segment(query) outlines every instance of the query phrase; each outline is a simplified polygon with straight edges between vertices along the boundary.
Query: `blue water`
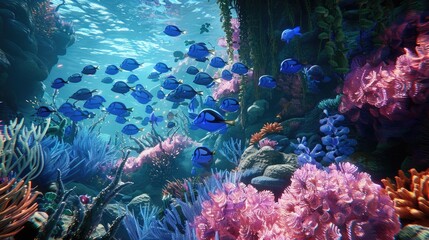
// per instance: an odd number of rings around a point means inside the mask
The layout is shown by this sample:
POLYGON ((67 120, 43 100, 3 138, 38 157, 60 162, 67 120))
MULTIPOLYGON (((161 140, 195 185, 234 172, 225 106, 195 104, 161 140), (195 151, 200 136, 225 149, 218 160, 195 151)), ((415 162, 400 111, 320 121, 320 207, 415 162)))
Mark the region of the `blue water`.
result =
MULTIPOLYGON (((219 8, 215 1, 176 0, 172 1, 153 1, 133 0, 129 1, 111 0, 98 1, 74 0, 65 2, 67 3, 58 10, 64 20, 73 23, 76 33, 76 42, 68 48, 66 55, 60 57, 58 62, 45 81, 46 89, 45 98, 49 104, 54 90, 49 86, 55 78, 61 77, 65 79, 75 73, 79 73, 85 65, 92 64, 101 68, 97 73, 91 76, 84 76, 81 83, 71 83, 60 89, 56 102, 57 106, 66 101, 69 96, 82 87, 99 90, 96 94, 101 95, 106 98, 105 108, 113 101, 120 101, 135 109, 127 123, 134 123, 140 127, 140 120, 135 120, 131 117, 144 117, 148 115, 144 112, 145 106, 139 103, 128 93, 124 95, 110 91, 112 84, 101 83, 102 78, 110 76, 104 73, 106 67, 111 64, 119 66, 124 58, 134 58, 139 62, 144 63, 142 67, 132 72, 138 76, 140 80, 130 86, 140 83, 154 95, 152 102, 159 102, 154 105, 155 114, 165 116, 170 110, 172 103, 156 99, 156 93, 163 78, 171 74, 192 85, 193 76, 185 73, 187 67, 192 65, 213 75, 216 69, 208 66, 208 62, 201 63, 189 58, 174 62, 173 51, 187 52, 186 40, 206 43, 216 49, 216 56, 226 57, 225 49, 217 46, 217 39, 225 35, 221 27, 219 8), (161 81, 154 82, 146 77, 154 70, 153 66, 158 62, 163 62, 174 69, 172 71, 161 75, 161 81), (170 24, 175 25, 187 32, 177 37, 170 37, 163 33, 165 26, 170 24), (206 23, 210 23, 209 32, 200 33, 200 26, 206 23)), ((121 130, 123 125, 114 122, 115 116, 108 116, 101 126, 101 132, 112 135, 121 130)), ((117 81, 125 81, 131 72, 124 71, 110 77, 117 81)), ((100 110, 92 111, 98 115, 93 119, 82 120, 84 125, 89 125, 97 121, 99 116, 104 115, 100 110)), ((197 90, 204 91, 206 95, 211 93, 209 89, 196 85, 197 90)), ((167 122, 163 122, 158 128, 165 130, 167 122)), ((62 1, 53 1, 55 6, 62 1)), ((83 102, 76 104, 82 107, 83 102)), ((165 90, 166 95, 169 90, 165 90)))

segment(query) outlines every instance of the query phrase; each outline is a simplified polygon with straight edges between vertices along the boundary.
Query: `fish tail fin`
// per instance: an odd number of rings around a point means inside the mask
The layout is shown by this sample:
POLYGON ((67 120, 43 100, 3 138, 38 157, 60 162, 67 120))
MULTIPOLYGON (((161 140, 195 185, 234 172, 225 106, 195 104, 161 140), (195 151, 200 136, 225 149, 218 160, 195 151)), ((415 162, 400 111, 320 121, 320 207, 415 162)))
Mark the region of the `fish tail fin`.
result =
POLYGON ((222 82, 222 78, 215 78, 214 81, 216 83, 221 83, 222 82))
POLYGON ((216 153, 216 151, 212 151, 212 155, 215 155, 216 153))
POLYGON ((198 96, 199 95, 203 95, 203 91, 197 91, 198 96))
POLYGON ((97 92, 99 90, 95 89, 90 92, 92 93, 97 92))
POLYGON ((99 66, 95 66, 95 69, 99 70, 101 68, 99 66))
POLYGON ((179 80, 178 81, 179 84, 183 84, 183 80, 181 79, 179 80))
POLYGON ((169 67, 168 70, 171 71, 172 71, 172 67, 169 67))
POLYGON ((189 57, 189 56, 186 52, 184 55, 184 58, 189 57))
POLYGON ((133 112, 134 108, 127 108, 127 111, 133 112))
POLYGON ((235 121, 233 120, 225 120, 224 122, 229 125, 234 126, 235 125, 235 121))
POLYGON ((186 29, 185 31, 181 31, 181 34, 187 34, 187 33, 186 29))
POLYGON ((213 55, 215 55, 215 50, 213 49, 208 51, 210 52, 209 53, 213 55))

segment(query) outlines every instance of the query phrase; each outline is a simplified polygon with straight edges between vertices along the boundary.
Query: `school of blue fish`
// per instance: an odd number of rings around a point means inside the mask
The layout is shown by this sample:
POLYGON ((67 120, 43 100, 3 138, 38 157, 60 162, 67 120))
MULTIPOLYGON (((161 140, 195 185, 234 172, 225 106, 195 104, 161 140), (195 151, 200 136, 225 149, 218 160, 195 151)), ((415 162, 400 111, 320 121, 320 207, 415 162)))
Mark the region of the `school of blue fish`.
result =
MULTIPOLYGON (((132 116, 133 110, 120 101, 114 101, 107 104, 105 98, 95 89, 82 88, 73 93, 67 100, 58 107, 49 105, 38 107, 34 115, 41 118, 46 118, 53 114, 60 113, 75 123, 90 118, 94 118, 96 114, 88 110, 99 109, 102 113, 114 115, 116 123, 124 125, 121 132, 126 135, 135 135, 144 130, 144 128, 128 122, 132 119, 141 121, 142 127, 150 124, 152 128, 165 121, 167 129, 180 128, 174 118, 177 114, 170 110, 165 117, 157 113, 153 107, 158 102, 153 102, 154 94, 158 100, 172 103, 171 109, 176 109, 181 106, 187 106, 187 114, 190 123, 188 127, 193 130, 200 129, 209 132, 225 133, 229 125, 234 125, 234 121, 225 119, 226 113, 235 113, 240 111, 240 101, 236 98, 230 97, 222 99, 216 99, 211 96, 201 97, 204 93, 200 88, 210 88, 225 81, 231 81, 235 74, 239 76, 248 74, 250 68, 239 61, 231 64, 219 56, 209 57, 215 54, 214 49, 209 49, 205 42, 185 41, 185 45, 189 46, 187 54, 177 51, 173 53, 175 62, 187 58, 191 58, 198 62, 204 62, 209 61, 208 65, 220 71, 220 78, 215 78, 206 72, 194 66, 186 67, 186 73, 194 77, 192 83, 186 83, 173 75, 161 76, 172 71, 174 67, 162 62, 156 63, 152 71, 146 78, 155 81, 161 81, 160 86, 153 94, 141 84, 131 85, 142 79, 132 72, 144 64, 133 58, 126 58, 119 65, 112 64, 108 65, 103 72, 107 75, 100 82, 104 84, 111 84, 111 91, 123 95, 129 94, 140 104, 147 104, 144 113, 139 112, 137 116, 132 116), (112 78, 120 72, 131 72, 126 81, 116 81, 112 78), (77 106, 78 102, 83 102, 82 107, 77 106)), ((58 77, 51 84, 51 88, 57 91, 71 84, 80 83, 85 76, 97 74, 100 70, 100 66, 88 65, 83 67, 80 73, 73 74, 66 79, 58 77)), ((196 175, 196 168, 202 168, 209 169, 215 153, 206 147, 199 147, 194 150, 192 161, 192 173, 196 175)), ((287 58, 280 64, 280 72, 284 74, 295 74, 302 70, 303 66, 297 59, 287 58)), ((273 89, 277 87, 276 79, 270 75, 261 75, 257 86, 267 89, 273 89)), ((292 39, 301 35, 299 26, 292 29, 285 29, 281 35, 281 40, 289 44, 292 39)), ((163 31, 167 36, 178 37, 187 32, 174 25, 167 25, 163 31)), ((201 33, 208 32, 209 23, 201 27, 201 33)), ((313 68, 314 76, 320 76, 319 69, 313 68)))

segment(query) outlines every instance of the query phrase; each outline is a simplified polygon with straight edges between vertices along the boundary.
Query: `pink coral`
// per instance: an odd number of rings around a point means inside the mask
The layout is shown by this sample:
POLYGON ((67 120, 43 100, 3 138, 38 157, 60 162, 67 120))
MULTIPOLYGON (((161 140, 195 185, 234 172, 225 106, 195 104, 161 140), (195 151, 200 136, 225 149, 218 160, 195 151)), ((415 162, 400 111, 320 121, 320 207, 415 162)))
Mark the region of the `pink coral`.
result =
POLYGON ((267 138, 264 138, 260 140, 258 144, 259 148, 261 148, 265 146, 268 146, 274 149, 277 145, 278 143, 277 141, 271 140, 267 138))
POLYGON ((226 81, 222 80, 222 83, 217 85, 214 89, 213 87, 213 96, 216 100, 239 92, 239 86, 241 81, 241 77, 238 75, 234 74, 232 80, 228 81, 226 81))
POLYGON ((295 172, 291 179, 291 184, 285 191, 279 201, 280 220, 278 224, 287 228, 291 239, 318 239, 325 235, 325 239, 336 239, 340 238, 345 240, 352 239, 393 239, 400 229, 399 219, 394 210, 393 203, 384 189, 380 186, 372 182, 370 176, 365 173, 359 173, 357 167, 349 163, 342 163, 338 166, 331 165, 328 172, 317 169, 315 165, 306 164, 295 172), (337 237, 332 238, 326 235, 337 237))
POLYGON ((267 191, 259 192, 251 186, 246 186, 241 183, 237 186, 232 183, 224 183, 222 190, 217 191, 211 195, 211 199, 202 203, 202 210, 201 215, 196 217, 193 224, 196 229, 196 234, 199 239, 215 239, 216 231, 220 239, 258 239, 259 232, 266 228, 271 228, 277 219, 276 204, 272 193, 267 191))
POLYGON ((155 167, 161 167, 164 165, 168 164, 186 148, 192 145, 193 141, 189 138, 181 135, 176 135, 171 138, 168 138, 153 147, 143 150, 136 158, 130 157, 128 160, 124 168, 124 172, 131 172, 135 171, 140 168, 144 164, 149 164, 155 167))
POLYGON ((394 61, 389 60, 387 64, 381 63, 373 67, 369 62, 362 65, 356 61, 352 64, 351 71, 347 76, 344 83, 342 100, 339 109, 341 113, 349 112, 353 112, 352 120, 357 121, 361 115, 359 109, 368 108, 371 115, 376 118, 380 117, 392 121, 401 121, 413 119, 419 115, 423 110, 422 105, 426 103, 429 99, 429 83, 427 79, 429 78, 429 37, 427 34, 429 31, 429 22, 420 24, 416 28, 418 33, 415 43, 415 51, 407 48, 402 49, 405 52, 394 61))

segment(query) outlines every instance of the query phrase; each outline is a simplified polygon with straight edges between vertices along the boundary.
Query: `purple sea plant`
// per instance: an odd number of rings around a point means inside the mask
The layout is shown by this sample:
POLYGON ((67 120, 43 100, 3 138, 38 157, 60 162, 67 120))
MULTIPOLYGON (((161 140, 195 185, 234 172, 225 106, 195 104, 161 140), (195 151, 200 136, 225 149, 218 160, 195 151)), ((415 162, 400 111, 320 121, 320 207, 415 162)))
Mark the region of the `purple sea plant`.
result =
POLYGON ((261 139, 258 143, 258 147, 261 148, 265 146, 268 146, 274 149, 275 149, 276 145, 277 147, 278 142, 270 139, 268 138, 265 138, 261 139))

